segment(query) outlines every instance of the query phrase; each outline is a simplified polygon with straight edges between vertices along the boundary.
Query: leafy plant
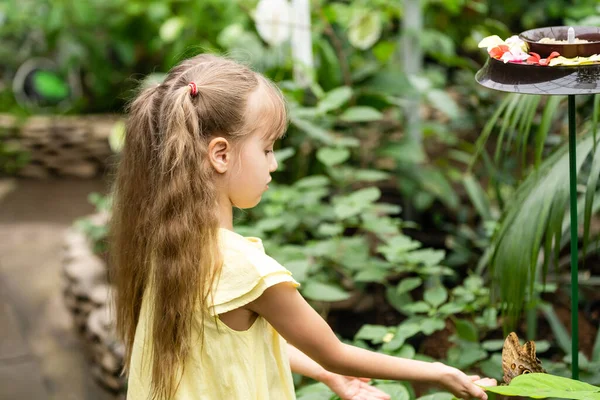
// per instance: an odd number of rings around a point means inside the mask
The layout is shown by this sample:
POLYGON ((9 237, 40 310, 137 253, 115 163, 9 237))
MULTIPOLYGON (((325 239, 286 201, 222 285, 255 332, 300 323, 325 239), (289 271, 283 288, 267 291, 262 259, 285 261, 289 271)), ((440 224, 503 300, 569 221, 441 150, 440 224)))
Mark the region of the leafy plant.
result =
POLYGON ((600 400, 600 388, 583 382, 548 374, 533 373, 518 376, 512 380, 510 385, 506 386, 489 387, 485 388, 486 391, 501 394, 507 396, 524 396, 532 398, 558 398, 567 399, 596 400, 600 400))
POLYGON ((74 224, 75 228, 81 230, 91 243, 93 251, 100 256, 107 251, 108 218, 111 208, 111 203, 112 199, 110 195, 104 196, 98 193, 90 193, 87 200, 96 207, 97 214, 92 216, 78 219, 74 224))

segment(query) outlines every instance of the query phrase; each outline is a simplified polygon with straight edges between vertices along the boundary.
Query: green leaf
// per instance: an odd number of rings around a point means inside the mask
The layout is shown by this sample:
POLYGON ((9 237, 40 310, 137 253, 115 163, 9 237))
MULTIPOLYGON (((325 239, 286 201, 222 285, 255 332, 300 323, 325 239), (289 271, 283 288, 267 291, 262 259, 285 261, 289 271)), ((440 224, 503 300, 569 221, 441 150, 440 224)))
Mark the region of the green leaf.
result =
POLYGON ((399 334, 395 334, 392 339, 388 342, 383 344, 381 348, 382 350, 387 351, 395 351, 402 347, 405 342, 406 338, 404 335, 399 334))
POLYGON ((416 351, 414 347, 409 344, 404 344, 406 345, 401 346, 399 350, 394 352, 393 356, 397 357, 409 359, 413 359, 416 355, 416 351))
POLYGON ((397 45, 397 41, 380 41, 373 49, 373 53, 380 63, 385 63, 390 60, 395 50, 397 45))
POLYGON ((316 188, 324 187, 328 186, 330 182, 328 177, 321 175, 312 175, 303 178, 295 182, 294 185, 297 188, 303 189, 316 188))
POLYGON ((323 301, 332 302, 345 300, 349 298, 350 294, 339 287, 330 284, 313 281, 309 281, 304 284, 304 288, 301 293, 306 297, 312 300, 319 301, 323 301))
POLYGON ((333 223, 321 223, 318 228, 318 232, 320 235, 327 236, 335 236, 340 235, 344 230, 344 226, 341 224, 333 223))
POLYGON ((486 391, 508 396, 524 396, 538 399, 551 397, 555 398, 585 400, 600 400, 600 388, 586 383, 566 378, 548 374, 535 373, 516 376, 508 386, 484 387, 486 391))
POLYGON ((375 344, 382 343, 384 336, 389 332, 389 328, 384 326, 376 325, 364 324, 356 334, 354 338, 355 340, 360 339, 372 341, 375 344))
POLYGON ((487 197, 483 189, 479 183, 472 174, 468 173, 463 177, 463 183, 469 197, 475 208, 483 220, 491 220, 492 218, 490 209, 490 205, 487 197))
POLYGON ((388 273, 388 271, 375 267, 368 267, 360 271, 354 276, 354 280, 358 282, 384 282, 388 273))
POLYGON ((396 292, 398 294, 409 292, 418 287, 422 284, 422 279, 418 277, 409 277, 411 278, 406 278, 404 279, 397 285, 396 292))
POLYGON ((503 376, 502 365, 502 358, 500 353, 494 353, 487 359, 480 362, 478 366, 481 370, 485 376, 496 379, 501 382, 503 376))
POLYGON ((399 163, 402 164, 418 164, 425 161, 425 154, 421 145, 418 141, 407 136, 394 143, 390 143, 378 152, 381 156, 391 157, 399 163))
POLYGON ((355 9, 354 16, 351 21, 348 31, 348 39, 352 46, 362 50, 367 49, 377 42, 381 35, 382 29, 382 21, 380 13, 372 9, 366 10, 355 9))
POLYGON ((592 207, 596 193, 596 189, 600 172, 600 146, 596 146, 586 190, 585 196, 584 217, 583 249, 583 254, 586 254, 589 237, 590 226, 592 210, 592 207))
POLYGON ((482 342, 482 346, 485 350, 490 351, 497 351, 502 349, 503 348, 504 340, 500 339, 498 340, 489 340, 482 342))
MULTIPOLYGON (((551 155, 521 183, 506 208, 501 219, 501 223, 492 241, 494 252, 492 259, 493 281, 499 288, 499 298, 509 306, 505 308, 505 328, 512 328, 526 301, 527 295, 533 288, 540 249, 543 243, 544 231, 552 217, 553 210, 558 208, 559 216, 564 214, 565 210, 562 206, 568 199, 569 168, 568 145, 564 144, 551 155)), ((593 143, 592 137, 588 134, 580 139, 576 147, 577 157, 576 171, 578 171, 592 149, 593 143)), ((546 237, 555 235, 563 229, 559 226, 552 231, 545 233, 546 237)), ((550 253, 545 257, 551 257, 550 253)))
POLYGON ((300 388, 296 391, 297 400, 329 400, 333 397, 333 393, 328 386, 321 382, 310 384, 304 386, 300 388))
POLYGON ((369 187, 354 192, 345 196, 339 196, 334 199, 334 211, 337 217, 341 219, 345 219, 359 214, 367 208, 382 195, 378 187, 369 187))
POLYGON ((541 121, 535 139, 535 165, 539 166, 542 159, 542 153, 544 149, 547 136, 552 126, 552 122, 558 113, 556 111, 560 103, 564 98, 564 96, 549 96, 548 100, 545 106, 541 121))
POLYGON ((285 267, 291 272, 295 280, 301 283, 305 281, 307 272, 309 268, 309 260, 293 260, 285 263, 285 267))
MULTIPOLYGON (((287 147, 287 148, 276 150, 274 153, 276 160, 278 164, 281 164, 286 160, 292 157, 296 152, 296 150, 292 147, 287 147)), ((280 168, 278 169, 281 169, 281 165, 280 168)))
POLYGON ((600 329, 598 329, 593 348, 592 352, 591 361, 596 362, 600 362, 600 329))
POLYGON ((352 97, 352 89, 347 86, 343 86, 334 89, 326 93, 326 94, 319 102, 317 106, 318 110, 323 113, 340 108, 344 104, 352 97))
POLYGON ((387 179, 391 176, 389 173, 383 171, 375 170, 360 169, 354 172, 354 178, 356 181, 373 182, 379 181, 387 179))
POLYGON ((434 308, 437 308, 447 300, 448 296, 447 290, 441 285, 437 285, 424 291, 424 300, 428 303, 434 308))
POLYGON ((167 43, 173 42, 180 36, 181 32, 185 26, 185 20, 181 17, 171 17, 162 24, 159 31, 159 35, 162 40, 167 43))
POLYGON ((407 262, 418 264, 420 263, 429 266, 437 266, 443 260, 445 256, 445 250, 423 249, 415 250, 408 254, 406 258, 407 262))
POLYGON ((374 108, 366 106, 357 106, 348 108, 340 117, 343 121, 350 122, 363 122, 376 121, 382 119, 383 115, 382 113, 374 108))
POLYGON ((375 386, 379 389, 390 395, 392 399, 397 400, 410 400, 410 395, 406 387, 401 384, 391 383, 385 383, 387 384, 382 384, 375 386))
POLYGON ((305 132, 308 136, 321 142, 327 144, 334 144, 335 140, 332 134, 327 130, 313 123, 306 120, 291 117, 291 123, 301 130, 305 132))
POLYGON ((258 229, 264 232, 269 232, 274 231, 282 227, 286 223, 286 219, 281 217, 272 217, 270 218, 265 218, 260 220, 256 225, 257 229, 258 229))
POLYGON ((426 318, 422 320, 420 327, 421 331, 426 335, 430 335, 437 331, 441 330, 445 328, 445 324, 443 319, 438 318, 426 318))
POLYGON ((540 309, 545 316, 559 345, 566 355, 571 353, 571 337, 567 330, 558 317, 551 304, 539 304, 540 309))
POLYGON ((460 113, 458 106, 452 97, 449 96, 447 92, 437 89, 432 89, 425 92, 427 100, 437 109, 443 113, 450 118, 453 119, 458 117, 460 113))
POLYGON ((413 303, 407 304, 402 307, 402 310, 409 313, 423 313, 427 312, 431 309, 430 305, 425 302, 421 301, 418 301, 413 303))
POLYGON ((453 347, 448 350, 448 363, 453 366, 459 369, 465 369, 482 360, 486 359, 488 355, 486 351, 480 348, 478 344, 469 342, 465 342, 459 346, 453 347))
POLYGON ((478 342, 479 338, 478 330, 475 325, 471 322, 467 320, 459 319, 457 317, 454 321, 457 331, 458 336, 462 339, 467 341, 474 342, 478 342))
POLYGON ((33 76, 33 85, 35 89, 39 94, 48 99, 54 101, 59 101, 65 99, 69 94, 69 87, 65 81, 55 73, 48 71, 37 71, 33 76))
POLYGON ((333 148, 325 147, 319 149, 316 155, 318 160, 324 164, 330 167, 340 164, 346 161, 350 156, 350 151, 345 148, 333 148))
POLYGON ((420 397, 416 400, 450 400, 454 399, 454 397, 451 393, 443 392, 438 392, 440 393, 436 393, 420 397))
POLYGON ((438 310, 438 313, 442 315, 447 315, 445 316, 453 315, 459 313, 463 311, 465 307, 465 305, 456 303, 445 303, 447 304, 443 304, 438 310))

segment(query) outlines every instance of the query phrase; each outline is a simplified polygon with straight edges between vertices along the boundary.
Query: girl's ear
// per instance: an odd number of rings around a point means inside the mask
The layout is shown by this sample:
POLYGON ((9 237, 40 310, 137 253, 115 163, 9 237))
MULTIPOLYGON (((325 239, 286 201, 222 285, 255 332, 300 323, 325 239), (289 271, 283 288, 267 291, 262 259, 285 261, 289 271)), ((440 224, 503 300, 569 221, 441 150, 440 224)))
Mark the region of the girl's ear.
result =
POLYGON ((208 146, 208 155, 210 162, 213 167, 217 172, 222 174, 226 172, 230 166, 231 155, 232 147, 226 139, 222 137, 216 137, 211 140, 208 146))

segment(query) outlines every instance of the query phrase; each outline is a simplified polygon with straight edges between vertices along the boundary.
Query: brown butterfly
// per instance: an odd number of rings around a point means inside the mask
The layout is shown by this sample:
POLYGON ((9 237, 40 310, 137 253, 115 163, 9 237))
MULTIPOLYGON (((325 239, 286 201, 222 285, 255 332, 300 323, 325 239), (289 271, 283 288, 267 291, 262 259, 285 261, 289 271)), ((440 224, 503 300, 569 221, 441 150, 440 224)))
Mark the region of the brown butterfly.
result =
POLYGON ((519 339, 515 332, 511 332, 505 340, 502 352, 502 366, 504 374, 503 379, 506 384, 510 383, 512 379, 521 374, 534 373, 546 373, 539 360, 536 356, 536 349, 535 342, 531 341, 526 342, 522 347, 520 344, 519 339))

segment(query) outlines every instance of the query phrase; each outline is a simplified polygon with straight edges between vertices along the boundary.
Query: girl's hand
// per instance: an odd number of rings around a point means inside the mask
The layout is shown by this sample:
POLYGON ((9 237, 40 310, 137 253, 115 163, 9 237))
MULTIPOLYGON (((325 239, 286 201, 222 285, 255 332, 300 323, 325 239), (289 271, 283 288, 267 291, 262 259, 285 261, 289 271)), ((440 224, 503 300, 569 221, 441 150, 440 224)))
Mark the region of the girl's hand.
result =
POLYGON ((371 379, 365 378, 359 378, 341 375, 333 373, 329 373, 328 378, 323 381, 331 390, 339 396, 341 400, 390 400, 391 398, 388 394, 368 384, 371 379))
POLYGON ((476 385, 487 386, 496 386, 497 384, 495 379, 486 378, 482 379, 478 376, 468 376, 459 370, 458 369, 441 364, 435 363, 439 365, 442 371, 440 375, 439 383, 454 395, 459 398, 469 400, 467 399, 475 398, 483 400, 487 400, 488 397, 484 390, 476 385))

